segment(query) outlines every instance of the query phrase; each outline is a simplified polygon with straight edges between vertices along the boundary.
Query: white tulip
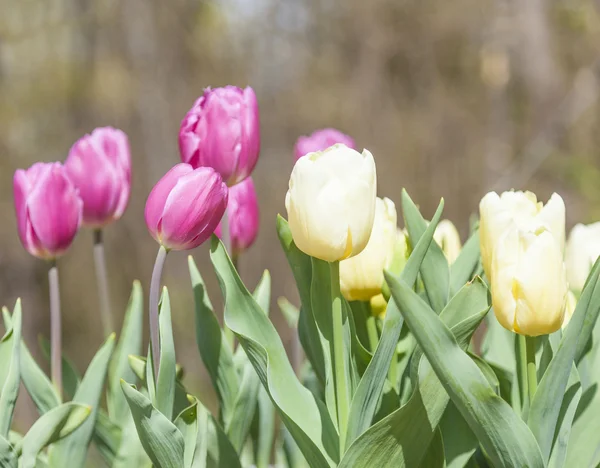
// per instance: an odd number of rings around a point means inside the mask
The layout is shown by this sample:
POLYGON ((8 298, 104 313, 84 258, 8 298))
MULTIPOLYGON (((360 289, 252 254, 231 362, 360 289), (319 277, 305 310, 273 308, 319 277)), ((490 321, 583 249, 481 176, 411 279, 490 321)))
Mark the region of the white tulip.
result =
POLYGON ((462 246, 459 234, 454 224, 449 220, 443 219, 445 220, 440 221, 434 233, 434 239, 443 251, 449 264, 453 263, 459 255, 461 250, 462 246))
POLYGON ((375 163, 372 154, 365 149, 362 154, 341 144, 337 144, 324 151, 307 154, 296 162, 292 172, 285 201, 289 225, 295 245, 306 254, 330 262, 342 260, 356 255, 362 251, 368 243, 374 220, 377 188, 375 163))
POLYGON ((574 313, 575 309, 577 305, 577 300, 573 292, 569 290, 567 294, 566 302, 565 307, 565 312, 562 326, 560 327, 564 330, 567 326, 571 319, 574 313))
POLYGON ((565 259, 567 271, 567 278, 569 282, 570 288, 576 291, 581 291, 594 263, 600 255, 600 222, 588 225, 578 224, 571 230, 566 246, 565 255, 565 259))
POLYGON ((383 271, 390 266, 395 252, 397 231, 397 215, 395 205, 389 198, 381 199, 377 197, 374 223, 369 242, 362 252, 355 256, 340 262, 340 285, 343 296, 349 301, 358 300, 365 301, 381 293, 384 280, 383 271))
POLYGON ((551 333, 559 329, 563 322, 565 303, 568 288, 562 252, 551 232, 543 228, 533 231, 527 231, 516 228, 509 228, 498 241, 493 254, 491 273, 492 305, 498 322, 509 330, 523 335, 534 336, 551 333))
POLYGON ((510 228, 518 228, 524 230, 534 230, 543 227, 552 233, 562 254, 564 248, 565 230, 565 206, 561 197, 554 192, 546 205, 537 201, 536 195, 531 192, 509 191, 499 195, 494 192, 487 193, 480 202, 480 244, 482 261, 486 275, 490 278, 493 251, 500 237, 510 228))

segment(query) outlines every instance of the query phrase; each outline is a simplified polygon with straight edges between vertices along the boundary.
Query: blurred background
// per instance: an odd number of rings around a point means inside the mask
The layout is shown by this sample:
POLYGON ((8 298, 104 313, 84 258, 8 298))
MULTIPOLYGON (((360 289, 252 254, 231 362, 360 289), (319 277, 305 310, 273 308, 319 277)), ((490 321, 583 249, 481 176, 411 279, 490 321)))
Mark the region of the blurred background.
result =
MULTIPOLYGON (((274 224, 277 213, 285 214, 284 198, 293 160, 295 138, 326 126, 339 128, 374 153, 378 170, 379 194, 397 201, 404 186, 429 218, 442 195, 446 199, 445 216, 453 220, 466 240, 469 216, 477 210, 480 197, 489 190, 532 189, 544 201, 556 190, 566 199, 568 225, 600 219, 600 1, 594 0, 223 0, 219 2, 185 0, 0 0, 0 216, 0 298, 11 307, 18 296, 23 298, 26 339, 39 362, 46 364, 37 344, 38 335, 49 335, 46 265, 27 254, 18 241, 12 197, 13 172, 37 161, 64 160, 73 141, 96 127, 110 125, 123 129, 130 137, 133 159, 133 193, 124 219, 105 230, 113 310, 120 324, 134 278, 142 281, 146 294, 157 247, 147 232, 142 215, 146 197, 154 183, 179 160, 177 142, 178 124, 205 86, 251 85, 257 93, 261 113, 262 153, 254 175, 261 209, 261 232, 255 245, 240 260, 240 273, 251 290, 266 267, 273 277, 272 317, 288 345, 292 336, 274 302, 282 294, 297 303, 295 286, 277 238, 274 224)), ((70 251, 59 262, 63 312, 63 338, 65 351, 83 373, 103 339, 93 267, 91 232, 81 231, 70 251)), ((215 400, 195 345, 191 291, 185 253, 173 253, 168 260, 164 280, 171 290, 178 359, 186 369, 188 386, 212 408, 215 400)), ((220 311, 220 294, 205 245, 193 252, 210 290, 211 298, 220 311)), ((33 405, 21 391, 16 426, 25 430, 37 416, 33 405)))

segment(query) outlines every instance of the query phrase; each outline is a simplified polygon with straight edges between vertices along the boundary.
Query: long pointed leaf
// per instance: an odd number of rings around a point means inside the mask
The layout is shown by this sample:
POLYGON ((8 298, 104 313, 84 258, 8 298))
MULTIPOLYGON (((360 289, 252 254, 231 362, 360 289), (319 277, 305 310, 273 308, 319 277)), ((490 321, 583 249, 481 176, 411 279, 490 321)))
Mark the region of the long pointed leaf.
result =
POLYGON ((2 359, 1 365, 3 370, 0 382, 2 385, 0 396, 0 436, 7 438, 9 433, 19 389, 20 381, 20 357, 21 335, 21 302, 19 298, 16 303, 12 318, 12 328, 5 335, 0 344, 0 355, 2 359))
POLYGON ((159 317, 160 345, 160 365, 156 388, 156 406, 159 411, 170 420, 173 416, 173 407, 175 395, 176 371, 176 361, 171 316, 171 308, 168 290, 164 286, 159 307, 160 312, 159 317))

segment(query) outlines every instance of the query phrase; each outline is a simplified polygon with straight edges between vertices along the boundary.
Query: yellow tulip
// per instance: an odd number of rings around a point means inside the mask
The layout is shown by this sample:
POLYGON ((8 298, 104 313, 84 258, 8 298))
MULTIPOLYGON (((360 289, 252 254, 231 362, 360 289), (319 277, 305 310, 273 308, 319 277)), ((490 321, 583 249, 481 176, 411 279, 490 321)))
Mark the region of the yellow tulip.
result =
POLYGON ((449 264, 453 263, 459 255, 461 250, 462 246, 459 234, 454 224, 449 220, 443 220, 439 222, 434 233, 434 239, 443 251, 449 264))
POLYGON ((353 257, 340 262, 340 287, 343 295, 348 301, 359 300, 365 301, 381 293, 384 280, 383 270, 389 267, 392 261, 396 244, 397 226, 397 215, 395 205, 389 198, 377 198, 375 216, 372 232, 368 243, 362 252, 353 257))
POLYGON ((377 188, 375 164, 371 153, 364 149, 362 154, 341 144, 337 144, 324 151, 311 153, 297 160, 293 169, 285 202, 289 224, 293 239, 297 247, 306 254, 330 262, 342 260, 359 254, 366 246, 369 240, 374 220, 377 188))
POLYGON ((536 195, 531 192, 521 192, 507 191, 499 196, 496 192, 491 192, 484 196, 480 203, 480 244, 482 261, 486 275, 490 279, 493 252, 500 237, 510 228, 518 228, 524 230, 536 230, 540 225, 553 234, 562 254, 564 248, 565 230, 565 206, 561 197, 557 193, 553 194, 545 206, 537 200, 536 195))
POLYGON ((554 236, 542 227, 535 231, 529 231, 512 228, 505 232, 498 241, 494 250, 491 271, 492 304, 499 323, 509 330, 523 335, 534 336, 551 333, 559 329, 563 322, 567 289, 566 273, 561 250, 554 236))
POLYGON ((577 300, 573 292, 569 290, 567 294, 565 309, 564 319, 563 320, 562 329, 565 329, 570 321, 574 313, 577 304, 577 300))
POLYGON ((594 263, 600 255, 600 222, 588 225, 578 224, 571 230, 566 246, 565 255, 565 259, 567 271, 567 278, 571 289, 577 291, 581 291, 594 263))
POLYGON ((387 302, 383 294, 380 294, 375 296, 370 299, 370 306, 372 315, 379 317, 383 319, 385 315, 387 308, 387 302))

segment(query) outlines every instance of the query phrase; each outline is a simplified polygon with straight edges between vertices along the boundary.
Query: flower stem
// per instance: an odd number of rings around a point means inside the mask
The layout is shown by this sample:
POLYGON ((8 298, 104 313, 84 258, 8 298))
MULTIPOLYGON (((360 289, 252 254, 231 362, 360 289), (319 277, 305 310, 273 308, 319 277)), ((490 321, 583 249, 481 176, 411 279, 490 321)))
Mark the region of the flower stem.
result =
POLYGON ((528 391, 530 409, 535 394, 537 389, 536 357, 535 348, 535 337, 529 336, 525 336, 526 348, 527 370, 528 391))
POLYGON ((345 443, 349 409, 348 384, 348 378, 345 360, 343 325, 343 307, 342 298, 340 290, 339 269, 339 262, 330 262, 330 277, 332 305, 333 339, 333 353, 334 373, 338 420, 338 426, 340 441, 340 460, 345 450, 345 443))
POLYGON ((61 333, 61 322, 60 297, 58 271, 56 260, 52 260, 48 274, 49 282, 50 304, 51 338, 51 379, 57 391, 60 398, 62 399, 62 356, 61 333))
POLYGON ((521 404, 521 412, 523 412, 526 406, 528 391, 527 379, 528 381, 527 369, 526 336, 517 333, 517 339, 516 344, 518 353, 517 354, 517 375, 519 387, 519 392, 521 404))
POLYGON ((165 247, 161 245, 158 252, 155 263, 151 281, 149 303, 149 321, 151 348, 155 380, 158 375, 160 359, 159 326, 159 312, 158 308, 159 304, 160 286, 163 268, 168 251, 165 247))
POLYGON ((108 282, 103 239, 103 233, 101 229, 97 229, 93 231, 94 241, 93 250, 95 265, 96 277, 100 306, 100 313, 105 339, 114 331, 110 306, 110 302, 108 282))
POLYGON ((366 325, 369 343, 370 350, 373 354, 377 347, 379 339, 376 322, 376 317, 371 314, 370 313, 366 320, 366 325))

